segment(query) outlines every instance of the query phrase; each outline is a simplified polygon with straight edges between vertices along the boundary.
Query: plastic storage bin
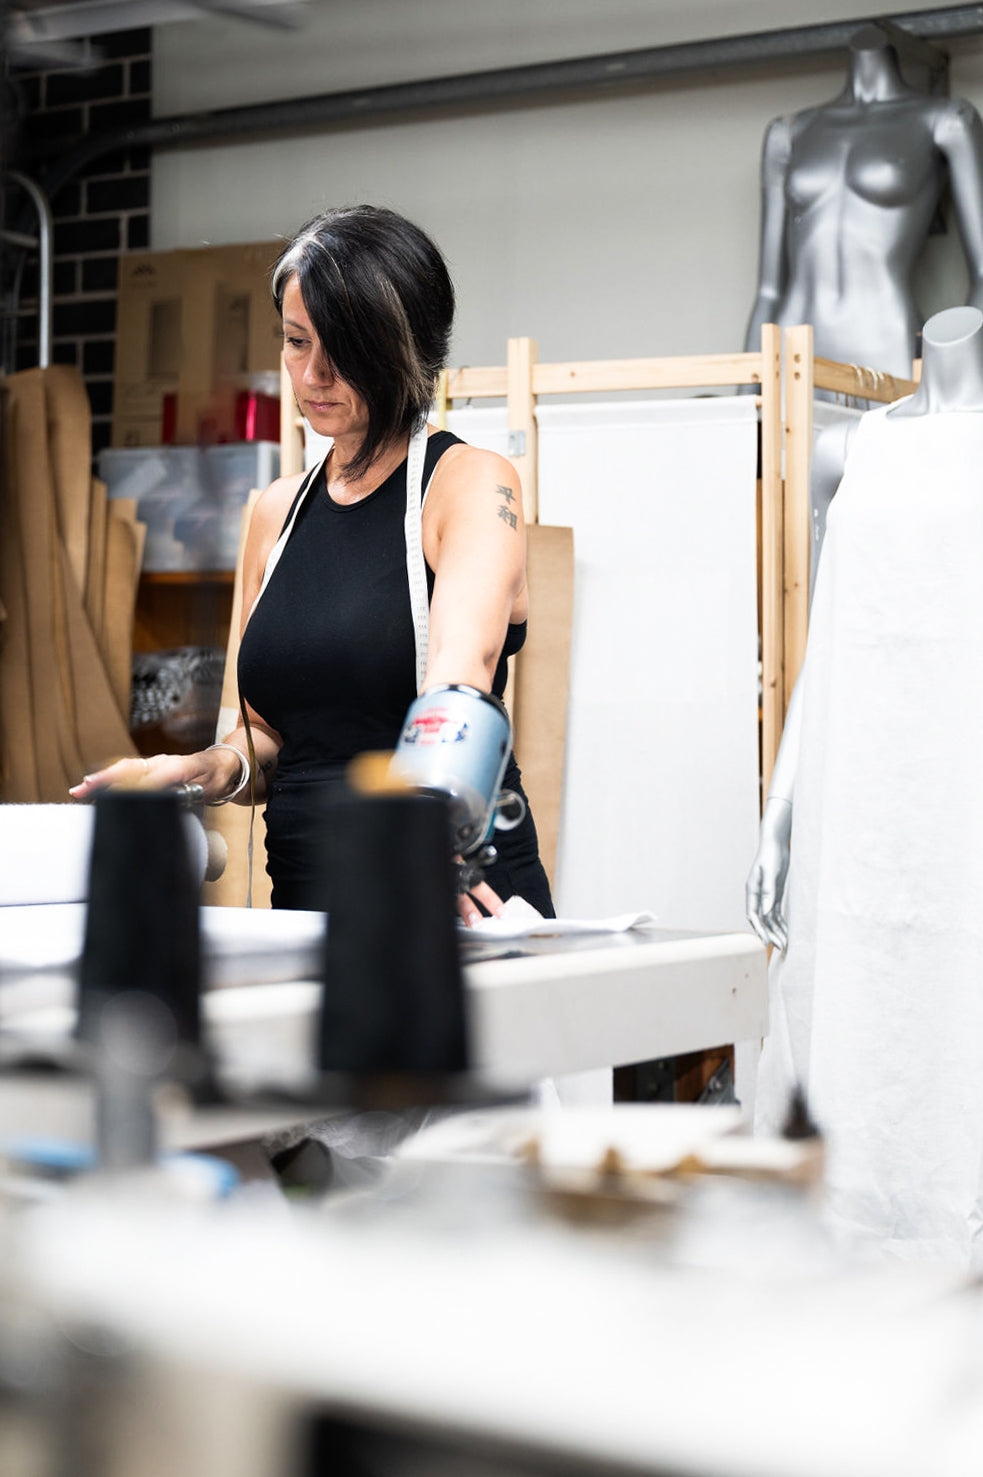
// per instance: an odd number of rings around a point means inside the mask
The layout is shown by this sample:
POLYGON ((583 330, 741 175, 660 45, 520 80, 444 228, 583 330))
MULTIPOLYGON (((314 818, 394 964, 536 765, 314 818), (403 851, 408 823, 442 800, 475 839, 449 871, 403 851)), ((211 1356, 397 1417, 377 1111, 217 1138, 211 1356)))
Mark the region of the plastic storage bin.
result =
POLYGON ((146 571, 232 570, 235 566, 244 505, 252 488, 267 486, 279 473, 279 444, 267 442, 219 444, 208 448, 177 446, 106 449, 99 454, 99 476, 106 482, 110 498, 135 498, 139 519, 148 526, 143 566, 146 571))

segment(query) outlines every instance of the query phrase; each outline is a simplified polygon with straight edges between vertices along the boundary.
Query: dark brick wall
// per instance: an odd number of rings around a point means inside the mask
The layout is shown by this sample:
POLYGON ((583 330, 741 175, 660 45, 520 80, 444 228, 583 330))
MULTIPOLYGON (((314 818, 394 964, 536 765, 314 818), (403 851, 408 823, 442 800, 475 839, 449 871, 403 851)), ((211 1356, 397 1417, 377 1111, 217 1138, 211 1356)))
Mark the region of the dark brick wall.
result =
MULTIPOLYGON (((94 453, 110 443, 118 257, 126 251, 146 248, 149 243, 149 149, 131 149, 101 156, 65 184, 50 200, 54 217, 54 266, 53 361, 77 365, 85 378, 92 408, 94 453)), ((38 180, 52 158, 75 147, 85 135, 101 134, 148 120, 151 115, 151 31, 144 29, 99 36, 81 44, 96 64, 90 69, 14 70, 12 79, 20 110, 15 162, 20 171, 38 180)), ((37 261, 30 258, 25 262, 17 311, 15 365, 21 369, 37 362, 37 261)), ((8 221, 21 204, 20 191, 12 190, 7 203, 8 221)))

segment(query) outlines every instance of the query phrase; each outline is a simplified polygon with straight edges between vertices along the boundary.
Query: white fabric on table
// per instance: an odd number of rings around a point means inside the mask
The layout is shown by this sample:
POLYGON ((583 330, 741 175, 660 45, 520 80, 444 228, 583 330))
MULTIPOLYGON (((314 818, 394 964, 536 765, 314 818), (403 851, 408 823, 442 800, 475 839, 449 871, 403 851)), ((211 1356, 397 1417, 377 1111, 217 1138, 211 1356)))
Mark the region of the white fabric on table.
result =
MULTIPOLYGON (((0 906, 81 902, 88 896, 88 877, 96 809, 89 805, 65 804, 0 804, 0 906)), ((193 871, 199 880, 203 879, 207 860, 207 841, 202 823, 189 812, 184 818, 193 871)))
POLYGON ((94 815, 92 806, 66 804, 12 804, 0 806, 0 904, 8 905, 81 901, 87 896, 89 859, 91 850, 94 815))
POLYGON ((983 414, 890 415, 884 407, 866 414, 855 433, 842 482, 830 509, 803 673, 802 743, 796 776, 788 899, 789 949, 772 960, 772 1026, 760 1066, 756 1120, 766 1131, 780 1123, 793 1080, 798 1079, 829 1142, 829 1208, 836 1224, 880 1238, 901 1257, 983 1262, 983 774, 978 743, 983 729, 983 414))

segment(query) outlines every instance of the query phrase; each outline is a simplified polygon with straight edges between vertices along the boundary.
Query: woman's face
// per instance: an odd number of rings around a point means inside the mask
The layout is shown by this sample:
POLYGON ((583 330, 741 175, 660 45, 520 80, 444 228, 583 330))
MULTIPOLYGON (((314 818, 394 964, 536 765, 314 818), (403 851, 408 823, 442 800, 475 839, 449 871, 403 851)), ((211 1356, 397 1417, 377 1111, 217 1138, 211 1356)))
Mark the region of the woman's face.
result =
POLYGON ((297 275, 288 278, 283 297, 284 360, 299 407, 314 430, 321 435, 338 439, 352 438, 361 443, 368 426, 368 412, 363 398, 337 374, 313 327, 303 301, 297 275))

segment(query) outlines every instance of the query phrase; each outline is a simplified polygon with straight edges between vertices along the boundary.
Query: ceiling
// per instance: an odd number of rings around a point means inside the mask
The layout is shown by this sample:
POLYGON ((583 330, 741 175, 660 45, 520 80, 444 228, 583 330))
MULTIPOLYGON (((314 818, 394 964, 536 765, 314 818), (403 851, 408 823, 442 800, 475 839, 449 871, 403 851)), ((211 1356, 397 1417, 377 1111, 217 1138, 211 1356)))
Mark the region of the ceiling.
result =
POLYGON ((69 64, 90 59, 79 43, 83 39, 121 31, 217 16, 243 23, 285 29, 296 25, 305 0, 8 0, 5 7, 4 46, 8 59, 16 65, 69 64))

